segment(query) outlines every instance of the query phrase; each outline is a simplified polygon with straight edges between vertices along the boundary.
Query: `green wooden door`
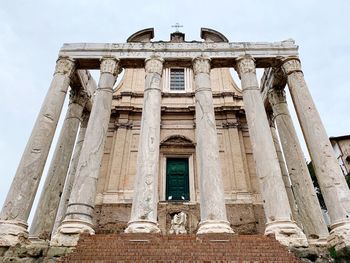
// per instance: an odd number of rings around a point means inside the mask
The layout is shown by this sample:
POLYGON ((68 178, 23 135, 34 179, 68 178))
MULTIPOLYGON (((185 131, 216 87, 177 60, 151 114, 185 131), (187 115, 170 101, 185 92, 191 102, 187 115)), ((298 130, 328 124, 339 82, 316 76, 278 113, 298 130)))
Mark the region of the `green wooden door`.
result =
POLYGON ((167 158, 166 179, 166 199, 170 201, 176 201, 189 200, 189 179, 188 158, 167 158))

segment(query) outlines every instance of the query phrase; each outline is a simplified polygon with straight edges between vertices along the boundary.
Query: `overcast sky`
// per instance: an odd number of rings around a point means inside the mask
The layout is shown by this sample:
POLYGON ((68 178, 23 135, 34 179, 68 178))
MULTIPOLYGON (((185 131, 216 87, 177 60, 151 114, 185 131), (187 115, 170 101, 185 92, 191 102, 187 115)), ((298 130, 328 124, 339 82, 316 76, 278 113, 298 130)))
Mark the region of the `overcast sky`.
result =
POLYGON ((329 136, 350 134, 348 117, 350 96, 349 67, 347 63, 350 59, 350 1, 294 0, 290 1, 246 0, 239 1, 229 0, 203 0, 197 1, 183 0, 171 1, 161 0, 157 1, 75 0, 57 0, 35 1, 3 0, 0 6, 0 77, 1 83, 0 124, 0 167, 1 171, 0 194, 0 206, 2 206, 43 99, 51 81, 58 52, 63 43, 82 42, 107 42, 122 43, 132 34, 142 28, 155 27, 155 40, 169 40, 169 35, 173 30, 172 25, 178 22, 184 26, 181 30, 186 34, 186 40, 200 40, 200 27, 212 28, 224 34, 230 42, 251 41, 278 41, 293 38, 299 47, 305 77, 329 136))

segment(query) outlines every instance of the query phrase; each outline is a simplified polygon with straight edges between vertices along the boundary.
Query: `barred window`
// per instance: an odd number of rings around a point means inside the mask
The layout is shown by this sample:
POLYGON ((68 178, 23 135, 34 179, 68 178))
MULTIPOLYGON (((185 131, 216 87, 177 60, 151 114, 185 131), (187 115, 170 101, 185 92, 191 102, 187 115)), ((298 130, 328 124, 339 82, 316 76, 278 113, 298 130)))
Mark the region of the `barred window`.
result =
POLYGON ((175 91, 180 91, 185 90, 185 74, 184 69, 178 68, 172 68, 174 69, 170 69, 170 90, 175 91))

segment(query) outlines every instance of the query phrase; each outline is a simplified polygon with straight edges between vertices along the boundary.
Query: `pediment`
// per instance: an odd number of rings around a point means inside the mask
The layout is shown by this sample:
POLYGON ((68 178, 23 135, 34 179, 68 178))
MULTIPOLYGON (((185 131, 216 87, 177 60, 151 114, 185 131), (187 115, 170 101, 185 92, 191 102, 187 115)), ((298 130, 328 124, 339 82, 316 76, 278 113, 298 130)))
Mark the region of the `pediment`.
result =
POLYGON ((190 147, 194 147, 195 145, 195 143, 186 137, 181 135, 173 135, 168 137, 162 141, 161 140, 160 146, 173 146, 190 147))

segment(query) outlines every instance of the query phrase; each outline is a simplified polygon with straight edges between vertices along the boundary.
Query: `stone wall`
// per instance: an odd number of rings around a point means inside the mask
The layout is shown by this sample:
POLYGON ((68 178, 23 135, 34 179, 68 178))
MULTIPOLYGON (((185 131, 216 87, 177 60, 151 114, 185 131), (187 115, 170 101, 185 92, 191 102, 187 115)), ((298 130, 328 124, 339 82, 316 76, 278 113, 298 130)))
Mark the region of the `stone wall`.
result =
MULTIPOLYGON (((235 233, 240 234, 263 234, 265 227, 265 217, 262 205, 244 204, 227 204, 226 206, 228 219, 235 233)), ((123 233, 130 218, 131 208, 131 204, 104 204, 95 206, 95 219, 96 233, 123 233)), ((170 228, 173 215, 182 211, 187 214, 187 222, 186 229, 188 233, 196 233, 200 217, 199 204, 189 204, 177 202, 170 203, 168 202, 161 202, 158 206, 158 218, 159 226, 163 234, 167 234, 170 228)))

